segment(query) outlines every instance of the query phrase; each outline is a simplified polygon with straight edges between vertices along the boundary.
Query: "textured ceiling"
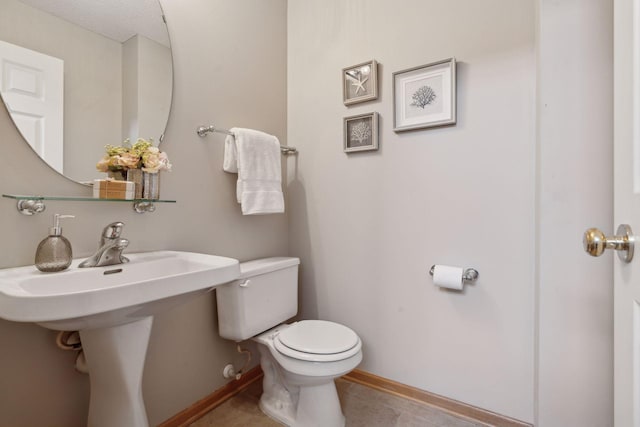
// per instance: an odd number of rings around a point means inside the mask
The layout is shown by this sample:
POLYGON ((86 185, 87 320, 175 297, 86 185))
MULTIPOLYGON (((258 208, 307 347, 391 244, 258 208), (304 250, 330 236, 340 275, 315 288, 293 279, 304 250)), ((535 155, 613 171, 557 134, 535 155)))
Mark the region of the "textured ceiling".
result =
POLYGON ((166 27, 162 19, 162 12, 158 0, 21 0, 22 2, 78 25, 82 27, 122 43, 137 33, 169 47, 169 39, 166 27))

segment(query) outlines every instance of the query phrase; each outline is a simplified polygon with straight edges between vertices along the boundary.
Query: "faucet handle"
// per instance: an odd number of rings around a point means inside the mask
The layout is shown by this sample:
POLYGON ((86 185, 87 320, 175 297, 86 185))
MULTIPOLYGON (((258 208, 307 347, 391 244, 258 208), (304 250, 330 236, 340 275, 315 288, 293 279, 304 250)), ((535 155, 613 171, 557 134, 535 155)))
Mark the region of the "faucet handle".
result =
POLYGON ((102 236, 103 239, 115 239, 120 237, 124 226, 123 222, 117 221, 119 222, 114 222, 108 225, 103 229, 102 236))
POLYGON ((126 248, 129 244, 129 240, 125 238, 118 238, 115 240, 114 247, 120 250, 122 250, 126 248))

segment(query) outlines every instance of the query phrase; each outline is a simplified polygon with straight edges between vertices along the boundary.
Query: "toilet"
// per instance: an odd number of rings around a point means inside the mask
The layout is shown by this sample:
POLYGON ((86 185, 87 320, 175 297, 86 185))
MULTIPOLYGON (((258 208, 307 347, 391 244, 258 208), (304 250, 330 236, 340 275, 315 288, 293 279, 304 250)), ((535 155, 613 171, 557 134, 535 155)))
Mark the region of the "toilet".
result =
POLYGON ((297 314, 298 306, 298 273, 299 259, 290 257, 260 259, 241 263, 239 279, 216 288, 219 326, 219 333, 224 338, 236 341, 251 339, 256 342, 260 355, 261 367, 264 373, 263 393, 260 399, 260 409, 270 417, 288 426, 303 427, 342 427, 345 423, 335 385, 334 379, 346 374, 354 369, 362 360, 362 344, 357 334, 349 328, 337 323, 321 320, 304 320, 288 324, 283 323, 297 314))

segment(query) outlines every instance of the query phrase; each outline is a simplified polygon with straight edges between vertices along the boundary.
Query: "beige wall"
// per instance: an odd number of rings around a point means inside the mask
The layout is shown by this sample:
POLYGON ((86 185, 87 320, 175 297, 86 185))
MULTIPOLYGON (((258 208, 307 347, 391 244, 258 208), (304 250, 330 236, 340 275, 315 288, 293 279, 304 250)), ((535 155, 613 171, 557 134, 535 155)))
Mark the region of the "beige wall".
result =
POLYGON ((587 258, 580 249, 581 232, 593 225, 611 229, 612 53, 612 1, 493 1, 315 2, 289 1, 289 139, 302 148, 296 168, 290 170, 289 196, 295 211, 290 223, 291 252, 301 256, 303 315, 338 320, 353 327, 364 338, 365 356, 361 369, 546 427, 612 425, 612 313, 611 262, 587 258), (391 72, 455 55, 458 60, 458 125, 448 128, 393 134, 391 72), (381 99, 347 108, 341 105, 340 68, 374 58, 381 63, 381 99), (346 155, 342 151, 342 117, 372 111, 381 113, 381 149, 377 153, 346 155), (435 290, 426 272, 433 262, 475 266, 481 279, 461 296, 435 290), (596 179, 591 171, 594 163, 600 168, 596 179))
POLYGON ((0 39, 14 44, 59 58, 64 60, 65 109, 64 114, 64 127, 65 173, 77 180, 84 181, 98 177, 95 170, 95 164, 102 155, 104 144, 114 144, 120 141, 120 134, 122 110, 121 44, 15 0, 0 0, 0 39))
POLYGON ((168 117, 172 91, 171 52, 169 48, 140 35, 136 35, 123 43, 123 116, 122 139, 128 138, 133 142, 139 137, 152 140, 157 144, 162 134, 168 117))
MULTIPOLYGON (((611 425, 612 405, 611 262, 591 259, 580 252, 580 234, 591 225, 611 229, 609 202, 592 205, 591 200, 611 200, 611 1, 455 0, 451 1, 289 0, 287 28, 285 0, 192 1, 164 0, 175 61, 175 92, 165 148, 175 164, 175 172, 163 175, 162 195, 179 199, 177 205, 160 205, 155 214, 135 215, 129 205, 49 202, 46 214, 30 218, 16 214, 12 200, 0 199, 1 268, 29 264, 54 212, 79 215, 64 227, 78 257, 90 254, 103 224, 116 219, 124 220, 132 251, 172 248, 213 253, 246 259, 277 254, 301 255, 302 316, 336 320, 351 326, 363 337, 365 356, 361 369, 547 427, 611 425), (221 172, 222 135, 208 136, 205 143, 193 133, 196 126, 209 123, 224 127, 245 126, 263 129, 300 148, 300 155, 288 159, 288 216, 242 218, 234 200, 234 178, 221 172), (392 133, 391 72, 455 55, 459 59, 457 126, 398 134, 392 133), (341 103, 340 69, 373 58, 380 62, 380 99, 346 108, 341 103), (381 113, 381 151, 346 156, 342 151, 342 117, 372 110, 381 113), (477 267, 481 279, 460 295, 435 290, 426 272, 433 262, 477 267), (604 168, 596 183, 587 166, 594 164, 604 168), (236 22, 247 23, 239 33, 236 22)), ((53 332, 37 326, 0 321, 3 344, 0 354, 0 426, 84 426, 88 392, 88 378, 74 373, 72 355, 55 349, 53 332)), ((217 337, 212 297, 207 295, 155 319, 144 379, 144 394, 152 423, 158 423, 225 383, 219 372, 235 356, 233 346, 217 337)), ((87 190, 62 178, 40 163, 20 138, 5 112, 0 110, 0 193, 79 194, 87 190)))
POLYGON ((354 328, 364 341, 362 370, 526 421, 533 421, 535 184, 535 13, 533 1, 494 0, 478 2, 473 0, 439 1, 289 0, 289 99, 288 139, 301 150, 296 168, 290 168, 289 197, 292 212, 290 227, 291 252, 302 257, 302 315, 342 322, 354 328), (455 56, 458 62, 458 121, 457 126, 394 134, 391 72, 455 56), (345 107, 342 103, 340 69, 374 58, 380 63, 380 97, 376 101, 345 107), (380 112, 380 151, 347 155, 342 150, 342 119, 346 116, 374 111, 380 112), (446 292, 434 287, 427 271, 435 263, 477 268, 481 279, 462 293, 446 292))
MULTIPOLYGON (((175 63, 175 94, 164 146, 174 165, 174 172, 162 174, 162 197, 178 199, 176 205, 158 205, 155 214, 134 214, 129 203, 82 203, 48 202, 46 213, 32 217, 21 216, 15 209, 15 202, 0 197, 0 267, 31 265, 38 242, 45 236, 54 212, 78 215, 64 226, 64 233, 73 244, 74 257, 87 256, 94 250, 102 227, 113 220, 126 222, 124 234, 131 242, 128 251, 133 252, 170 248, 231 256, 244 260, 265 256, 288 255, 287 215, 243 217, 235 200, 235 177, 222 171, 223 135, 211 135, 203 140, 194 133, 200 124, 213 124, 223 127, 239 126, 257 128, 276 135, 286 144, 286 2, 282 0, 246 0, 239 2, 191 0, 188 7, 178 0, 166 0, 161 3, 167 16, 175 63), (241 32, 236 31, 238 23, 245 24, 241 32)), ((223 385, 222 370, 227 362, 241 363, 233 344, 218 338, 213 298, 210 294, 155 318, 144 376, 144 393, 151 424, 155 425, 223 385)), ((0 426, 82 426, 86 424, 88 378, 74 372, 72 355, 57 349, 54 343, 55 333, 35 325, 0 321, 0 335, 3 339, 0 361, 0 426)), ((74 195, 89 194, 89 190, 58 175, 42 163, 21 139, 3 108, 0 113, 0 193, 74 195)))
POLYGON ((135 142, 139 134, 138 129, 138 105, 139 101, 138 94, 138 79, 139 49, 139 37, 135 36, 122 43, 122 85, 123 89, 122 94, 122 117, 121 140, 128 138, 135 142))
POLYGON ((169 48, 142 36, 138 36, 139 42, 139 85, 138 89, 139 95, 139 135, 147 138, 151 137, 155 141, 159 141, 163 127, 168 117, 172 91, 171 52, 169 48))

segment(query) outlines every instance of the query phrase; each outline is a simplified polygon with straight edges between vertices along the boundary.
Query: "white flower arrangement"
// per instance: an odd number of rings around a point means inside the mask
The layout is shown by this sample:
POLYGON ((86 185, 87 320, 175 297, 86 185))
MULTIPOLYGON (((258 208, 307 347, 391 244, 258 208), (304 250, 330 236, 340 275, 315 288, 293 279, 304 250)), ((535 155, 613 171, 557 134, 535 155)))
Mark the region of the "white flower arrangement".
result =
POLYGON ((122 146, 117 146, 109 145, 105 146, 106 154, 96 165, 97 170, 103 172, 125 172, 130 169, 141 169, 145 172, 154 174, 164 170, 171 171, 172 166, 166 153, 160 151, 158 147, 153 146, 152 141, 139 138, 132 146, 129 139, 125 139, 122 146))

